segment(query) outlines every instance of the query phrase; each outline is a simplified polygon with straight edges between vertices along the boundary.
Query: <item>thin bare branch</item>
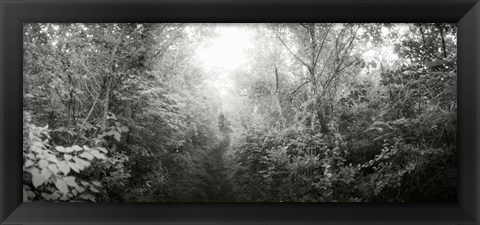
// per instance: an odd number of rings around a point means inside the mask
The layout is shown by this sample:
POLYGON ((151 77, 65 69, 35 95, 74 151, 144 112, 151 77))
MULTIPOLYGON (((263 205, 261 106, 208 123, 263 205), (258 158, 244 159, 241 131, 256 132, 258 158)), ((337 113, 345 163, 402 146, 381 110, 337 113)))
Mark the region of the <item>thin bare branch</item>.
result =
POLYGON ((276 37, 289 52, 300 62, 305 66, 308 68, 310 68, 310 65, 309 65, 303 60, 292 51, 284 41, 278 34, 274 29, 274 32, 276 37))
POLYGON ((301 88, 305 85, 311 82, 309 80, 305 82, 300 85, 291 93, 290 94, 289 96, 292 96, 294 94, 301 88))
POLYGON ((324 36, 321 44, 318 51, 316 56, 315 59, 314 63, 316 64, 318 61, 320 55, 322 51, 323 47, 328 35, 331 28, 332 27, 329 27, 326 32, 324 36))
MULTIPOLYGON (((354 40, 355 40, 357 31, 358 31, 358 28, 357 28, 349 42, 346 46, 340 61, 336 68, 332 74, 332 76, 324 83, 323 88, 324 86, 323 91, 321 96, 323 96, 326 92, 328 88, 327 88, 334 78, 338 76, 340 73, 340 68, 345 60, 346 56, 347 56, 348 50, 352 45, 354 40)), ((343 68, 345 69, 347 66, 343 68)))

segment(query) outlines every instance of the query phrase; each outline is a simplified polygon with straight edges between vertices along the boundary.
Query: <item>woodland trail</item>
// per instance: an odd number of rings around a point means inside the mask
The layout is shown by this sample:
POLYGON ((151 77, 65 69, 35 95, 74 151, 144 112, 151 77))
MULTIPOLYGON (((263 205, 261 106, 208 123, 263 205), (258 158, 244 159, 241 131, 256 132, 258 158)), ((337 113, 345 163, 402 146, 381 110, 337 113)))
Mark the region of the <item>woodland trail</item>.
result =
POLYGON ((226 166, 224 161, 223 156, 229 143, 228 140, 224 140, 219 146, 211 150, 204 155, 200 160, 203 173, 199 174, 198 179, 195 185, 199 186, 193 194, 194 201, 209 202, 226 202, 233 201, 232 188, 232 182, 228 179, 226 166))

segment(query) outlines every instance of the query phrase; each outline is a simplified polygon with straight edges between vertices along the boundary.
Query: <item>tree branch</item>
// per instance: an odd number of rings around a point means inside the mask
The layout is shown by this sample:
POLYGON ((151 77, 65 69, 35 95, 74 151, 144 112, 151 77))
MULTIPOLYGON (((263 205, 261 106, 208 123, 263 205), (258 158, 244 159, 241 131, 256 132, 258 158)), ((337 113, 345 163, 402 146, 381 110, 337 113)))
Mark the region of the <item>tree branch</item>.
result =
POLYGON ((422 27, 422 25, 420 24, 418 24, 419 28, 422 38, 424 48, 428 48, 427 47, 425 39, 424 34, 422 27))
POLYGON ((292 51, 284 41, 284 39, 283 41, 275 30, 274 32, 276 37, 289 52, 300 62, 305 66, 308 68, 310 68, 310 66, 303 60, 292 51))
POLYGON ((310 30, 310 27, 309 27, 302 23, 299 23, 301 26, 308 30, 310 30))
MULTIPOLYGON (((335 77, 337 77, 340 72, 340 68, 343 63, 345 60, 348 50, 352 45, 353 42, 356 37, 356 32, 358 31, 358 27, 357 29, 350 40, 348 44, 347 46, 346 44, 345 50, 341 59, 341 60, 334 71, 334 72, 331 77, 327 80, 323 86, 324 88, 323 87, 322 97, 326 92, 327 88, 335 77)), ((350 65, 347 65, 347 66, 342 69, 344 69, 350 65)))
POLYGON ((276 86, 276 92, 280 91, 279 90, 279 80, 278 69, 276 65, 275 68, 275 72, 276 86))
POLYGON ((294 90, 289 96, 291 96, 296 93, 299 89, 310 82, 311 81, 307 81, 303 83, 294 90))
MULTIPOLYGON (((340 38, 340 35, 342 35, 345 29, 346 28, 343 28, 336 40, 335 42, 335 46, 334 47, 330 53, 321 70, 319 74, 319 76, 321 76, 326 68, 327 65, 331 57, 335 51, 338 45, 338 42, 340 38)), ((322 85, 322 86, 325 90, 325 86, 322 85)))
POLYGON ((115 41, 117 42, 113 50, 112 51, 109 62, 108 71, 109 74, 107 75, 106 80, 105 102, 104 105, 103 122, 103 126, 106 127, 106 125, 108 114, 109 102, 111 87, 114 78, 112 72, 113 74, 113 62, 117 51, 120 44, 120 41, 123 35, 123 33, 119 35, 117 40, 115 41))
POLYGON ((87 115, 84 119, 83 124, 84 126, 88 121, 88 120, 90 117, 99 99, 101 95, 101 93, 100 91, 95 99, 93 104, 87 115))
POLYGON ((324 36, 321 44, 318 51, 316 56, 315 59, 314 63, 316 64, 318 61, 320 54, 321 53, 325 42, 329 32, 331 28, 332 27, 329 27, 326 32, 324 36))

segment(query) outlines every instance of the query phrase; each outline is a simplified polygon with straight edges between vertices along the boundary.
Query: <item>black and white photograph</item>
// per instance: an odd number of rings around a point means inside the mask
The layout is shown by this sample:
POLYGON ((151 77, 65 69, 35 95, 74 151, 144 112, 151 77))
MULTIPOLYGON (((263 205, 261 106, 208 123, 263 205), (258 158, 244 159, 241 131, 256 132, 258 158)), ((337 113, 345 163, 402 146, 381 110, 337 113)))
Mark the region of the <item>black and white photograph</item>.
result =
POLYGON ((457 26, 449 23, 23 23, 23 202, 32 202, 344 202, 457 202, 457 26))

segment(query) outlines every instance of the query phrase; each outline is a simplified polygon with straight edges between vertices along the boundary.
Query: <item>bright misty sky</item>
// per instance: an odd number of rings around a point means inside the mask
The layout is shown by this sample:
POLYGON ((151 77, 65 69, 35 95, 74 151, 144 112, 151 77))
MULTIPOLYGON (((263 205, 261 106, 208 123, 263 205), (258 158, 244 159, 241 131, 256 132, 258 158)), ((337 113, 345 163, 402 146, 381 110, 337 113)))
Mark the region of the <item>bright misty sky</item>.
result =
POLYGON ((225 70, 233 70, 247 63, 247 59, 246 50, 252 47, 251 32, 248 28, 239 26, 234 24, 222 24, 216 26, 215 30, 218 35, 215 39, 211 41, 212 44, 204 48, 198 49, 197 54, 204 67, 214 67, 225 70))
POLYGON ((236 24, 216 24, 215 27, 216 37, 212 40, 209 41, 210 45, 197 49, 196 55, 198 58, 204 70, 214 75, 209 82, 216 89, 225 102, 229 91, 233 88, 233 82, 228 75, 237 69, 248 64, 248 59, 247 50, 253 47, 252 35, 252 31, 247 27, 236 24))

